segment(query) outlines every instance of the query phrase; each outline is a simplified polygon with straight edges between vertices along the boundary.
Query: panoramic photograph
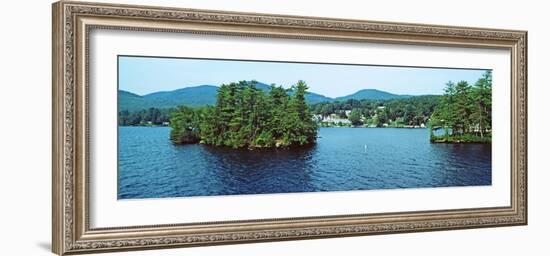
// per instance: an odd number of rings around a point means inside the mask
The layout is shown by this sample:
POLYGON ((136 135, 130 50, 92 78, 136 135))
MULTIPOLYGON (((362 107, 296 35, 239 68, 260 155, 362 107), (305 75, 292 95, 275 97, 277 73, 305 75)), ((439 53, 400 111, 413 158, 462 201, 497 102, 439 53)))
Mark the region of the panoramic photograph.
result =
POLYGON ((491 186, 492 94, 492 71, 484 69, 385 66, 336 63, 315 63, 136 56, 122 56, 118 57, 118 199, 133 199, 342 191, 479 186, 491 186))

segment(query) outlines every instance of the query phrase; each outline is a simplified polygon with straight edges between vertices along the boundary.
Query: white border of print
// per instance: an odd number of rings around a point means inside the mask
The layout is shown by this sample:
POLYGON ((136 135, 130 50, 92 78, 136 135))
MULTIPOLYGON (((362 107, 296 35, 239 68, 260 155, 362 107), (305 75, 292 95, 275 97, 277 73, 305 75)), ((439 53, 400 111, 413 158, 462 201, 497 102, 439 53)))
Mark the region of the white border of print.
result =
POLYGON ((165 224, 275 218, 411 211, 492 207, 510 205, 510 82, 510 51, 504 50, 344 42, 203 35, 180 33, 163 33, 128 31, 94 30, 90 35, 90 189, 90 228, 165 224), (253 195, 196 197, 161 199, 117 200, 117 55, 131 55, 239 59, 391 65, 438 67, 480 68, 493 70, 493 112, 498 114, 493 115, 492 186, 381 190, 253 195))

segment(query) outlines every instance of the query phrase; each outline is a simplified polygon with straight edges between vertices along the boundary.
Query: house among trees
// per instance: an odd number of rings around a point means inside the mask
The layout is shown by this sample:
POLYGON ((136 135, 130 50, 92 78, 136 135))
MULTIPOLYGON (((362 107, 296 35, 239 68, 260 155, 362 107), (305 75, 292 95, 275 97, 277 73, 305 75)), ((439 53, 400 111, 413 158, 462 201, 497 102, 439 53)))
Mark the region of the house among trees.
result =
POLYGON ((316 115, 315 115, 317 122, 318 122, 324 127, 335 127, 350 126, 352 125, 350 120, 346 118, 342 118, 342 117, 336 114, 332 114, 328 116, 316 115))

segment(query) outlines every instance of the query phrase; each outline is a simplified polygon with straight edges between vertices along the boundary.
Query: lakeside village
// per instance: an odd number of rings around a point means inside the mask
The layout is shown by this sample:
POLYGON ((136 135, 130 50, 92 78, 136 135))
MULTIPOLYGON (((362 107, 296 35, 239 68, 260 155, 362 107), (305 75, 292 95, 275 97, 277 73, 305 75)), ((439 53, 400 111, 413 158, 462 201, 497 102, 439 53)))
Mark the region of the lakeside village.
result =
MULTIPOLYGON (((352 113, 352 110, 344 110, 339 114, 332 114, 325 116, 320 114, 316 114, 313 116, 314 120, 318 123, 320 127, 345 127, 368 128, 427 128, 426 123, 421 123, 418 125, 413 125, 405 124, 403 119, 398 119, 394 121, 391 120, 387 123, 380 123, 377 115, 376 114, 371 118, 367 118, 360 113, 359 116, 353 123, 349 118, 352 113)), ((380 112, 385 110, 385 106, 378 106, 377 108, 380 112)))

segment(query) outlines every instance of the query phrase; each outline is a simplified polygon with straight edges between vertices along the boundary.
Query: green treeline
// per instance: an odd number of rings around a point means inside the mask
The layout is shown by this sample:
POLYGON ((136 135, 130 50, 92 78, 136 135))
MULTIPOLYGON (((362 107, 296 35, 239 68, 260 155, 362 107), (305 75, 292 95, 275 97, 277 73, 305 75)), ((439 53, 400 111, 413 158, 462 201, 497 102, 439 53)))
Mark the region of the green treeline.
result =
POLYGON ((430 127, 430 141, 448 143, 477 142, 486 143, 491 142, 492 97, 492 72, 487 71, 472 85, 465 81, 447 83, 443 95, 429 95, 383 100, 360 100, 350 99, 342 101, 323 102, 311 105, 306 104, 305 98, 308 88, 305 82, 300 81, 289 89, 273 85, 268 90, 256 88, 256 81, 244 81, 222 85, 218 91, 215 105, 197 108, 183 107, 164 109, 151 108, 135 112, 119 111, 119 126, 146 126, 171 125, 170 139, 176 144, 197 143, 238 148, 258 148, 281 147, 310 144, 316 141, 318 127, 430 127))
POLYGON ((491 142, 491 135, 492 105, 491 101, 492 89, 492 75, 491 71, 486 71, 480 79, 472 86, 465 81, 461 81, 457 83, 449 82, 446 85, 445 92, 430 119, 430 127, 433 129, 444 129, 444 135, 440 136, 435 136, 431 131, 431 142, 491 142))
POLYGON ((300 81, 289 90, 273 85, 267 94, 255 86, 256 82, 241 81, 237 83, 224 84, 219 88, 215 106, 210 106, 194 109, 183 106, 172 112, 170 122, 171 129, 170 139, 177 144, 194 143, 198 142, 211 145, 241 148, 287 147, 312 143, 316 141, 318 127, 305 100, 308 87, 304 81, 300 81))
POLYGON ((118 124, 121 126, 133 126, 156 125, 162 125, 167 123, 170 119, 170 115, 171 109, 164 109, 150 108, 139 111, 131 112, 127 110, 120 111, 118 115, 118 124))
POLYGON ((376 100, 361 100, 349 99, 345 101, 329 102, 325 102, 316 104, 311 107, 314 113, 320 117, 322 126, 331 126, 331 123, 323 122, 323 120, 331 120, 327 117, 346 119, 350 121, 351 126, 386 127, 402 127, 427 125, 429 119, 435 108, 438 104, 441 96, 431 95, 404 98, 402 99, 376 100))

